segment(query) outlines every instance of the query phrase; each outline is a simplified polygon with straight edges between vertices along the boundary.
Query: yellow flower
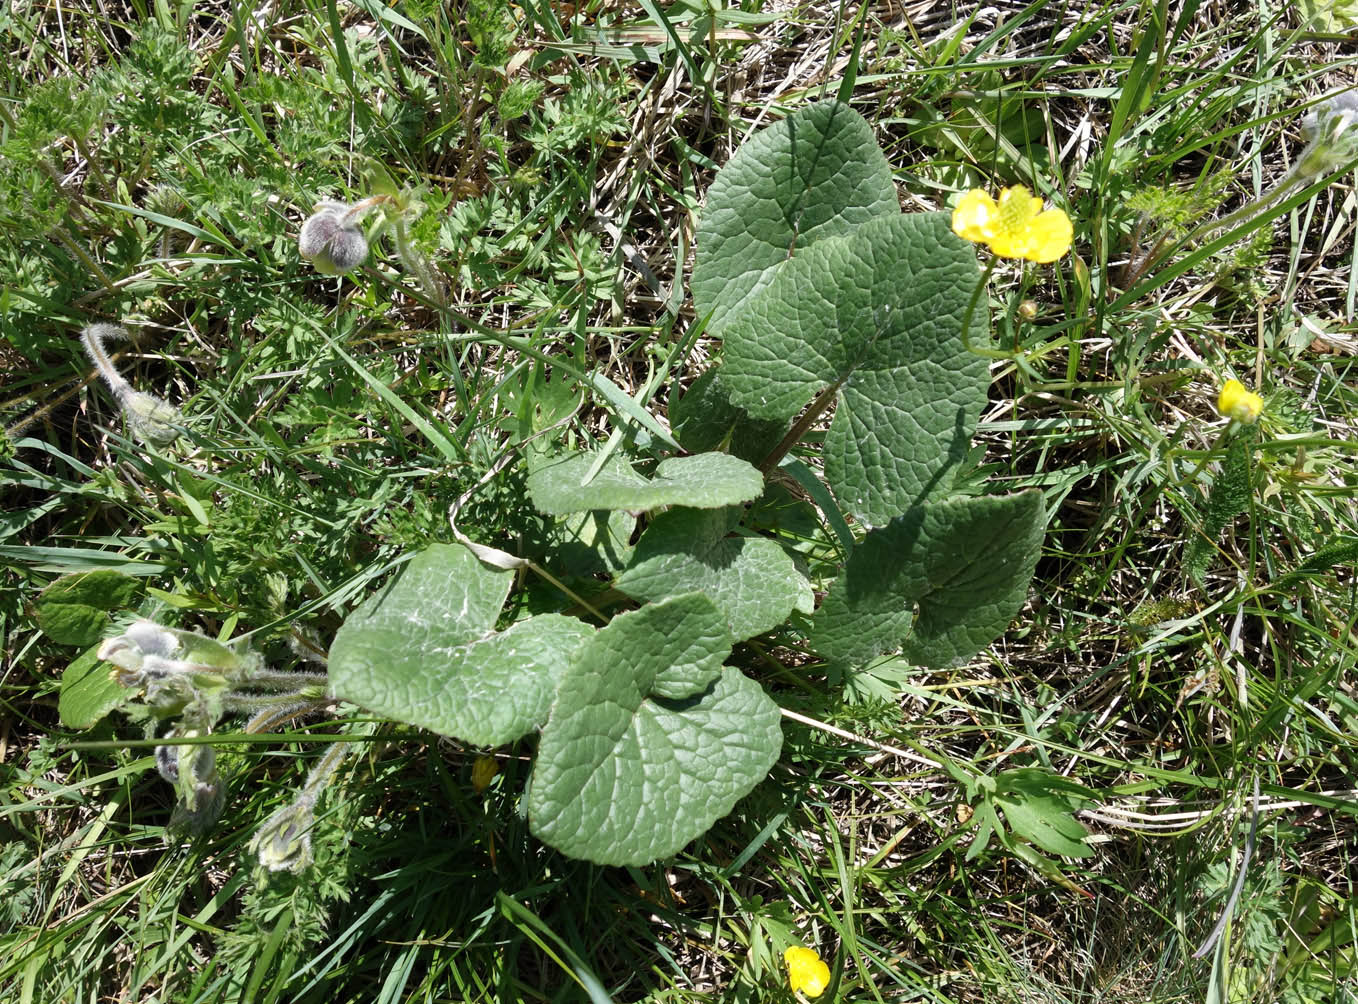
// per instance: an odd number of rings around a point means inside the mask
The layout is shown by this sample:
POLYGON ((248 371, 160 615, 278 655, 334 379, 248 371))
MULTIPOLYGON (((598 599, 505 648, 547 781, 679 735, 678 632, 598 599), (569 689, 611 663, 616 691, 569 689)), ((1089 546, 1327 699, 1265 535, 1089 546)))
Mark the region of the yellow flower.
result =
POLYGON ((987 244, 997 256, 1010 258, 1021 258, 1040 263, 1053 262, 1069 251, 1073 237, 1072 223, 1061 209, 1042 210, 1042 199, 1033 195, 1022 185, 1003 189, 997 202, 982 190, 974 189, 963 194, 952 214, 952 230, 966 240, 987 244))
POLYGON ((827 965, 814 950, 799 945, 790 947, 785 952, 785 960, 788 970, 790 987, 795 992, 801 992, 810 997, 819 997, 825 990, 829 983, 830 973, 827 965))
POLYGON ((1247 390, 1241 382, 1231 378, 1223 385, 1218 398, 1217 409, 1221 415, 1245 424, 1254 424, 1262 413, 1264 402, 1260 395, 1247 390))

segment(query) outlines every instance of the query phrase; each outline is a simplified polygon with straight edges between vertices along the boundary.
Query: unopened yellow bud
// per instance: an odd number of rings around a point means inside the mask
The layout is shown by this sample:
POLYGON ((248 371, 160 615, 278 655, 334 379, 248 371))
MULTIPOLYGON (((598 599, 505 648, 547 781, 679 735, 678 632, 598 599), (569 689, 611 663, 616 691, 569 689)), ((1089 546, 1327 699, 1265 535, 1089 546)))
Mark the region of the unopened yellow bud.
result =
POLYGON ((1248 391, 1240 381, 1231 378, 1223 386, 1218 397, 1217 410, 1223 416, 1245 424, 1254 424, 1260 417, 1264 404, 1262 397, 1255 393, 1248 391))
POLYGON ((485 792, 498 772, 498 763, 493 757, 483 755, 478 757, 473 765, 471 776, 472 785, 475 791, 480 794, 485 792))

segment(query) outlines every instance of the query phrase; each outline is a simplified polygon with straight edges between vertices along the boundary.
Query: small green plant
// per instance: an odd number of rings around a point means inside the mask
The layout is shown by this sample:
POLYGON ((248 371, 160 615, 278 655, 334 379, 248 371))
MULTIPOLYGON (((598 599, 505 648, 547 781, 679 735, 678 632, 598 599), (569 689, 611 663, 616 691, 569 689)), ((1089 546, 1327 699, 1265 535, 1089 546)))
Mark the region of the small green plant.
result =
MULTIPOLYGON (((698 311, 725 346, 721 369, 703 376, 670 411, 677 439, 652 417, 645 424, 652 451, 631 459, 614 449, 550 455, 527 449, 527 491, 538 510, 563 525, 586 514, 648 514, 646 527, 611 582, 641 606, 607 613, 583 601, 602 628, 557 611, 517 617, 497 631, 517 567, 540 565, 479 546, 434 545, 349 616, 330 650, 330 677, 337 697, 479 746, 503 745, 541 729, 537 760, 525 797, 530 826, 540 839, 574 856, 605 864, 641 864, 675 853, 721 817, 769 771, 781 748, 780 710, 761 685, 728 662, 734 644, 768 633, 813 652, 843 676, 898 650, 919 665, 942 666, 969 658, 1005 627, 1024 600, 1045 524, 1041 495, 955 497, 954 488, 986 393, 986 365, 966 344, 987 338, 984 311, 969 311, 980 274, 972 248, 952 234, 945 214, 901 214, 889 167, 863 119, 842 104, 813 105, 751 139, 713 181, 702 222, 692 286, 698 311), (778 542, 761 535, 758 504, 775 472, 795 469, 818 482, 793 449, 823 468, 828 487, 815 485, 827 525, 865 527, 818 611, 806 572, 778 542), (802 442, 832 406, 836 412, 821 447, 802 442)), ((617 567, 612 535, 599 534, 600 567, 617 567)))
MULTIPOLYGON (((1128 208, 1139 210, 1141 217, 1132 235, 1132 260, 1125 270, 1124 283, 1137 279, 1160 261, 1175 243, 1199 247, 1229 231, 1245 228, 1268 211, 1353 159, 1358 152, 1358 129, 1353 128, 1358 116, 1358 96, 1352 90, 1335 93, 1315 105, 1300 120, 1300 129, 1306 144, 1289 170, 1258 198, 1246 200, 1237 209, 1218 219, 1208 219, 1189 229, 1189 222, 1204 214, 1223 192, 1229 179, 1221 176, 1207 183, 1201 190, 1190 193, 1151 188, 1141 190, 1126 202, 1128 208), (1159 228, 1151 247, 1142 256, 1141 245, 1147 222, 1159 228)), ((1256 267, 1267 252, 1270 237, 1266 232, 1252 235, 1250 244, 1236 252, 1232 264, 1237 269, 1256 267)))

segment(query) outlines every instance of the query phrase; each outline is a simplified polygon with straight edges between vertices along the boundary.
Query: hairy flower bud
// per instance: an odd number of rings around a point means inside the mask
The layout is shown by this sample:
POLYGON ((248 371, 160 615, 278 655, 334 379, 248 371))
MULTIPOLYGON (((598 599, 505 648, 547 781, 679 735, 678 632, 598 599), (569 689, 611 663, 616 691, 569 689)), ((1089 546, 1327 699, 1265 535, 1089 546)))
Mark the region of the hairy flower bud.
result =
MULTIPOLYGON (((185 829, 193 833, 206 833, 216 822, 225 803, 225 787, 216 769, 215 750, 210 744, 181 744, 176 747, 177 755, 176 786, 179 797, 170 822, 171 827, 185 829)), ((186 739, 201 735, 197 729, 184 732, 186 739)))
POLYGON ((125 417, 134 434, 143 441, 157 447, 167 446, 176 441, 180 434, 179 427, 183 425, 183 416, 178 409, 154 395, 134 390, 121 400, 125 417))
POLYGON ((351 271, 361 265, 368 255, 367 240, 355 221, 354 208, 342 203, 326 201, 319 204, 317 211, 304 222, 299 235, 299 252, 303 258, 311 261, 316 270, 325 274, 339 274, 351 271))
POLYGON ((1317 105, 1302 118, 1300 126, 1303 137, 1308 144, 1298 159, 1296 170, 1302 176, 1313 177, 1337 168, 1358 154, 1358 128, 1354 127, 1358 119, 1358 93, 1351 90, 1335 94, 1317 105))
POLYGON ((203 635, 162 626, 146 620, 136 620, 123 633, 103 641, 98 651, 98 658, 115 665, 114 679, 123 686, 140 688, 144 693, 146 705, 159 717, 166 718, 182 714, 190 705, 213 722, 219 717, 221 702, 231 684, 252 674, 257 669, 257 660, 246 657, 203 635))
POLYGON ((178 746, 173 744, 165 744, 155 747, 155 758, 158 771, 165 780, 174 785, 178 785, 179 775, 179 763, 178 746))
POLYGON ((287 871, 299 873, 309 866, 312 860, 310 831, 314 823, 314 797, 306 794, 273 814, 260 828, 250 842, 250 848, 256 855, 261 866, 270 871, 287 871))

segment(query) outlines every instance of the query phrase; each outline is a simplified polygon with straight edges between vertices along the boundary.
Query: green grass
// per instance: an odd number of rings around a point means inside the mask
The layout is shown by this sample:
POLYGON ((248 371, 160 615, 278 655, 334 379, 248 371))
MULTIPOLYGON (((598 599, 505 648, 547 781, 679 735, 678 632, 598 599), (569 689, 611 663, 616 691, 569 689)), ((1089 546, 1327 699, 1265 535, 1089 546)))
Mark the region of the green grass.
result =
MULTIPOLYGON (((1298 156, 1302 109, 1353 78, 1343 40, 1301 26, 1293 5, 1143 2, 855 7, 655 5, 273 3, 256 23, 246 6, 130 3, 16 8, 0 15, 8 39, 0 104, 0 338, 3 511, 0 516, 0 1000, 21 1002, 790 1001, 778 947, 793 938, 820 949, 840 1001, 1358 1001, 1354 860, 1358 857, 1358 637, 1354 164, 1228 233, 1184 245, 1188 232, 1263 195, 1298 156), (1074 253, 1050 268, 998 268, 991 290, 998 359, 972 480, 1043 490, 1052 517, 1028 607, 983 658, 937 673, 887 663, 847 687, 778 636, 740 647, 735 658, 786 707, 858 738, 786 719, 782 761, 735 813, 673 860, 642 869, 598 869, 543 848, 518 813, 531 744, 495 751, 501 772, 483 796, 469 783, 475 750, 341 706, 253 737, 225 721, 219 758, 228 800, 218 826, 193 839, 167 828, 175 796, 153 767, 144 725, 118 712, 83 733, 60 724, 59 674, 79 653, 37 630, 31 603, 57 575, 113 565, 145 582, 143 613, 224 638, 246 635, 274 666, 297 663, 296 634, 326 648, 347 612, 412 550, 451 538, 448 509, 495 469, 458 513, 458 527, 476 541, 517 552, 541 533, 509 444, 535 395, 534 362, 550 359, 554 381, 601 374, 661 418, 678 388, 721 351, 699 328, 686 295, 694 219, 711 176, 751 130, 805 101, 835 96, 851 71, 850 99, 875 125, 907 209, 939 208, 960 189, 1024 183, 1071 213, 1074 253), (993 843, 969 858, 975 817, 947 762, 984 774, 1040 765, 1093 789, 1083 813, 1096 853, 1053 866, 993 843), (405 270, 389 237, 353 277, 327 280, 296 257, 296 230, 318 200, 365 197, 384 176, 420 195, 411 237, 450 290, 444 305, 405 270), (134 386, 174 401, 189 419, 179 446, 157 454, 136 445, 80 350, 78 330, 99 319, 140 331, 119 361, 134 386), (319 805, 314 868, 299 877, 258 875, 246 847, 263 820, 290 800, 333 736, 354 750, 319 805), (1267 398, 1239 512, 1221 509, 1225 446, 1212 402, 1232 374, 1267 398), (1225 908, 1252 830, 1252 854, 1226 935, 1205 959, 1192 959, 1225 908)), ((555 441, 599 444, 634 421, 616 397, 588 389, 565 402, 555 441)), ((825 588, 840 557, 830 536, 792 511, 783 534, 825 588)), ((517 595, 527 609, 560 604, 551 585, 528 578, 517 595)))

